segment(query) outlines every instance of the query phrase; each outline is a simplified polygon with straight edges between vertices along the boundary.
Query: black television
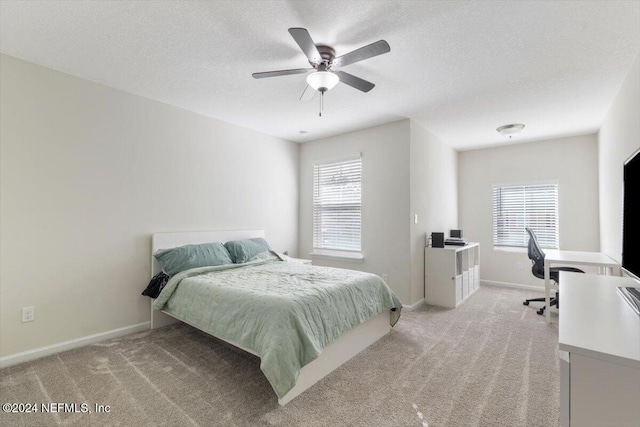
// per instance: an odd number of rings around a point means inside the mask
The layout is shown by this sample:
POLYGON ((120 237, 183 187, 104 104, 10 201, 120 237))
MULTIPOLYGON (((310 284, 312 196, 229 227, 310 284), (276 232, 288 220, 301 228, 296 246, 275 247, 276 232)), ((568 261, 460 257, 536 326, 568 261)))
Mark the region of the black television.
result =
POLYGON ((624 272, 637 280, 640 280, 640 148, 625 161, 624 166, 623 208, 622 241, 622 268, 624 272))

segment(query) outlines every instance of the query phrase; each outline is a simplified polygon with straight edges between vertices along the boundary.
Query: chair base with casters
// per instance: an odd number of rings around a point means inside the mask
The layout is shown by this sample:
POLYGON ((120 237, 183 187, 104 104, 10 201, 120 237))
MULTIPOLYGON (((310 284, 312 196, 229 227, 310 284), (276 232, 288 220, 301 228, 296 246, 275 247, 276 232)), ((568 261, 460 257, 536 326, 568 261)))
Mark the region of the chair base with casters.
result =
MULTIPOLYGON (((557 291, 554 298, 553 296, 550 300, 550 306, 555 306, 559 309, 559 294, 557 291)), ((523 305, 527 305, 528 306, 530 302, 545 302, 545 297, 540 297, 542 298, 536 298, 528 299, 523 302, 523 305)), ((535 312, 539 315, 543 315, 546 308, 546 306, 544 306, 539 309, 535 312)))
MULTIPOLYGON (((559 272, 564 271, 580 273, 584 273, 584 271, 577 268, 571 267, 554 267, 550 269, 550 279, 554 281, 556 285, 559 283, 559 272)), ((559 310, 559 294, 557 291, 554 298, 553 296, 550 300, 550 306, 556 306, 559 310)), ((528 306, 530 302, 545 302, 545 297, 526 299, 522 304, 528 306)), ((535 312, 539 315, 543 315, 546 308, 546 306, 544 306, 539 309, 535 312)))

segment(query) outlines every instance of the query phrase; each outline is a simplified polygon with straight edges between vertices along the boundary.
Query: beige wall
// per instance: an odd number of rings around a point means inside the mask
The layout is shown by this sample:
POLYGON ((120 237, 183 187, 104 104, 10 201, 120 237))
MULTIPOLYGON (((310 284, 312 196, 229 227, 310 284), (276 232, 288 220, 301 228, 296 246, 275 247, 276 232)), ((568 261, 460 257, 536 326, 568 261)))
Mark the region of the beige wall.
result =
POLYGON ((150 236, 152 232, 245 228, 262 228, 274 249, 297 252, 299 145, 96 84, 3 55, 0 64, 1 239, 0 300, 0 355, 4 356, 150 320, 149 299, 140 295, 149 280, 150 236), (21 323, 21 307, 35 306, 35 322, 21 323))
POLYGON ((457 152, 442 142, 434 135, 415 121, 410 121, 410 216, 409 221, 411 233, 410 241, 411 253, 411 305, 424 297, 424 258, 425 236, 435 232, 444 232, 447 237, 450 229, 456 229, 458 222, 457 179, 457 152), (418 215, 418 224, 414 223, 414 215, 418 215))
POLYGON ((640 57, 635 62, 606 116, 598 135, 599 170, 600 206, 600 228, 601 250, 617 261, 621 262, 622 242, 622 212, 623 168, 624 161, 633 153, 640 148, 640 57))
POLYGON ((530 270, 531 264, 525 251, 509 252, 494 249, 492 242, 492 184, 514 184, 557 179, 559 186, 559 249, 568 250, 599 251, 598 153, 596 135, 585 135, 493 148, 461 152, 459 156, 459 221, 465 237, 481 244, 481 277, 483 281, 543 286, 543 281, 534 277, 530 270), (518 270, 518 263, 522 263, 522 270, 518 270))
POLYGON ((313 248, 312 219, 313 201, 313 163, 320 161, 358 153, 362 153, 362 251, 365 257, 364 262, 343 261, 314 258, 314 264, 366 271, 379 275, 388 274, 388 284, 405 304, 410 300, 410 276, 409 235, 408 219, 409 215, 409 120, 405 120, 302 144, 300 151, 300 219, 299 242, 300 256, 309 258, 313 248))

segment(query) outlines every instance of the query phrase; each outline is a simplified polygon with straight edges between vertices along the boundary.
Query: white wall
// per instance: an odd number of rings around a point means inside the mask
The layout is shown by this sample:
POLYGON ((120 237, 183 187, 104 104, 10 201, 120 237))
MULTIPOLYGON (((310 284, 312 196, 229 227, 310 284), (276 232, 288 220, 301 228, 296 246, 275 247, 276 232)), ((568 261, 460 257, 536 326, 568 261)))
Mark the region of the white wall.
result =
POLYGON ((410 305, 424 298, 424 256, 425 234, 434 231, 446 231, 457 226, 457 153, 416 122, 407 119, 355 132, 303 144, 300 151, 300 255, 307 257, 313 251, 312 219, 313 199, 313 164, 319 161, 362 152, 362 247, 365 259, 363 263, 346 260, 332 260, 314 257, 314 264, 354 269, 388 275, 388 283, 405 305, 410 305), (418 214, 418 224, 414 224, 414 214, 418 214))
POLYGON ((1 217, 0 355, 7 355, 150 320, 149 299, 140 295, 150 278, 150 236, 153 232, 243 228, 263 228, 274 249, 297 252, 299 145, 97 84, 3 55, 0 64, 1 217), (36 312, 34 323, 20 323, 21 307, 34 305, 36 312))
POLYGON ((411 252, 411 305, 424 297, 424 258, 425 236, 435 232, 444 232, 448 237, 449 229, 457 229, 458 219, 458 202, 457 198, 458 190, 457 152, 442 142, 433 134, 416 122, 411 120, 410 125, 410 216, 409 221, 411 232, 410 240, 411 252), (414 217, 417 213, 419 222, 414 224, 414 217))
POLYGON ((617 261, 621 262, 622 242, 622 212, 623 168, 624 161, 633 153, 640 148, 640 56, 635 62, 619 91, 607 114, 598 134, 600 209, 600 230, 601 250, 617 261))
POLYGON ((580 136, 541 141, 479 150, 459 152, 459 221, 465 237, 472 241, 481 242, 481 277, 483 281, 530 285, 544 287, 543 281, 531 275, 531 265, 525 250, 514 252, 494 250, 492 240, 492 184, 515 184, 547 180, 557 180, 559 187, 559 249, 568 250, 599 251, 598 153, 596 135, 580 136), (517 262, 522 262, 523 270, 517 268, 517 262))
POLYGON ((313 248, 313 190, 313 164, 319 161, 358 153, 362 153, 362 249, 365 258, 363 263, 348 261, 340 261, 314 258, 314 264, 353 269, 388 275, 388 284, 405 304, 411 299, 410 279, 409 230, 408 224, 409 210, 409 120, 403 120, 375 127, 302 144, 300 151, 300 216, 299 245, 301 257, 308 257, 313 248))

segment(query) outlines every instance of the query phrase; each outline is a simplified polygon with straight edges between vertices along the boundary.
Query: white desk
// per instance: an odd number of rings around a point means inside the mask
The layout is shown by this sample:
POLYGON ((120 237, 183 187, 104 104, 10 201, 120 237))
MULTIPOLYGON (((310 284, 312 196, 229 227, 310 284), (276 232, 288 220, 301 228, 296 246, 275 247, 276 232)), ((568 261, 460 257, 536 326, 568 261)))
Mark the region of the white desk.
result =
POLYGON ((600 426, 638 426, 640 421, 640 318, 616 291, 617 286, 631 286, 640 287, 640 283, 629 278, 561 272, 560 290, 563 300, 562 308, 559 313, 559 337, 561 388, 561 427, 600 426))
POLYGON ((545 249, 544 271, 545 281, 545 304, 546 308, 545 313, 547 323, 550 324, 550 292, 551 288, 550 271, 551 264, 561 264, 565 266, 569 265, 576 266, 582 265, 599 267, 600 274, 606 274, 620 276, 620 265, 602 252, 592 252, 570 251, 545 249))

